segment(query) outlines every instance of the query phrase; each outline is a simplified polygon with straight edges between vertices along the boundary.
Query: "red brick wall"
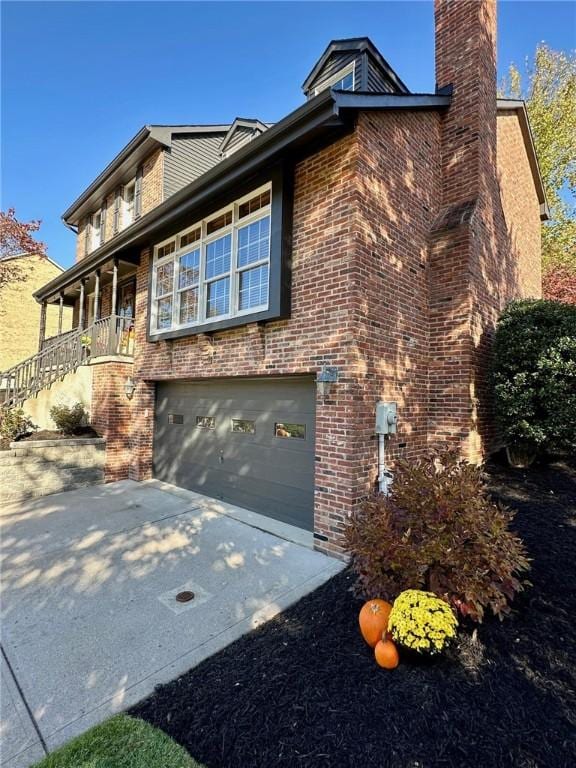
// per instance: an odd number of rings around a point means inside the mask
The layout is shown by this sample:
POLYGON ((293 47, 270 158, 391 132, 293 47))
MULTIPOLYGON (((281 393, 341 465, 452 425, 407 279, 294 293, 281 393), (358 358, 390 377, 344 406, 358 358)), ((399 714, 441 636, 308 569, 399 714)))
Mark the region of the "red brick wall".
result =
POLYGON ((146 159, 143 165, 141 201, 141 213, 143 216, 163 201, 164 159, 164 151, 159 149, 146 159))
MULTIPOLYGON (((145 215, 163 201, 164 161, 164 150, 160 148, 147 157, 142 166, 141 211, 141 215, 145 215)), ((106 211, 104 235, 104 243, 115 237, 114 226, 115 190, 111 190, 93 212, 99 211, 104 204, 106 211)), ((79 261, 86 257, 85 235, 86 227, 89 226, 90 217, 85 217, 79 221, 76 243, 76 250, 75 261, 79 261)), ((122 215, 124 206, 120 206, 119 231, 123 229, 122 215)))
MULTIPOLYGON (((375 486, 377 449, 374 433, 374 410, 377 399, 397 399, 402 413, 399 435, 392 442, 394 452, 415 455, 426 446, 428 346, 427 307, 427 235, 435 215, 438 186, 438 158, 439 119, 436 113, 362 114, 355 133, 298 164, 295 171, 292 308, 290 320, 217 333, 211 339, 201 336, 156 343, 146 342, 146 298, 149 269, 149 256, 144 254, 138 273, 137 300, 136 377, 139 381, 178 378, 304 374, 315 375, 324 363, 340 368, 340 378, 328 402, 317 401, 316 448, 316 532, 328 539, 317 546, 329 552, 341 549, 341 528, 348 511, 375 486)), ((132 477, 149 476, 151 463, 152 403, 149 385, 142 392, 147 404, 138 402, 134 411, 149 414, 137 431, 148 436, 138 444, 132 477)))
POLYGON ((133 375, 133 363, 128 361, 116 361, 94 364, 93 373, 91 415, 91 422, 94 427, 106 440, 105 481, 110 482, 128 478, 131 459, 131 441, 133 408, 132 403, 124 392, 124 385, 127 377, 133 375))
POLYGON ((356 249, 352 288, 354 295, 354 335, 358 361, 355 406, 359 429, 355 472, 358 479, 358 496, 366 492, 368 477, 373 483, 376 479, 377 447, 374 433, 375 403, 380 399, 397 401, 399 417, 398 432, 388 441, 387 452, 389 457, 413 457, 426 448, 428 431, 428 379, 429 365, 428 286, 427 281, 429 232, 437 213, 440 190, 439 158, 440 118, 436 112, 403 112, 361 113, 357 127, 359 158, 357 181, 358 206, 356 228, 356 249))
MULTIPOLYGON (((442 190, 442 208, 434 226, 431 239, 430 274, 430 315, 432 364, 430 370, 430 441, 450 440, 460 445, 465 455, 472 460, 481 460, 495 440, 488 381, 491 342, 496 321, 508 300, 525 294, 520 275, 533 255, 516 250, 502 209, 497 171, 496 78, 496 0, 436 0, 436 71, 438 87, 453 85, 452 105, 441 122, 442 190)), ((534 231, 534 218, 529 225, 534 231)))
MULTIPOLYGON (((321 546, 328 550, 336 550, 337 531, 354 498, 357 484, 357 465, 349 450, 350 439, 356 428, 345 420, 357 391, 353 374, 356 364, 352 330, 353 295, 349 289, 351 265, 354 257, 353 223, 356 199, 353 190, 357 166, 358 149, 355 136, 350 136, 302 162, 296 167, 293 245, 292 315, 290 320, 272 322, 263 327, 254 325, 214 334, 211 338, 200 335, 179 340, 147 343, 146 336, 149 260, 147 254, 142 257, 137 276, 136 341, 135 375, 139 381, 175 378, 206 378, 220 376, 245 376, 307 374, 313 376, 323 364, 339 366, 342 380, 334 390, 334 399, 317 403, 316 480, 316 527, 319 534, 329 539, 321 546)), ((136 446, 134 477, 150 474, 151 442, 145 439, 136 446)), ((146 388, 135 397, 136 411, 141 414, 150 406, 150 391, 146 388)), ((153 422, 152 409, 139 431, 151 435, 153 422)))
POLYGON ((522 296, 533 297, 540 297, 542 292, 540 203, 537 195, 517 113, 513 110, 498 111, 497 119, 497 169, 501 201, 511 248, 518 263, 520 289, 522 296))
POLYGON ((75 260, 77 262, 83 259, 86 255, 86 229, 89 225, 89 220, 87 216, 79 222, 77 235, 76 239, 75 260))

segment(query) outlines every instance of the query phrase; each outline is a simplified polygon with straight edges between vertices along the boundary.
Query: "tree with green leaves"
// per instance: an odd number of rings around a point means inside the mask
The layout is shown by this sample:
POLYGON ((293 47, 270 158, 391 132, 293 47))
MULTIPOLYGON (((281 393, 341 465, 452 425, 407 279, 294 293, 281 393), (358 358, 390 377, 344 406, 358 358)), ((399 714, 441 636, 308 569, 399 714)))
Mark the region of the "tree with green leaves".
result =
MULTIPOLYGON (((527 61, 522 72, 512 64, 500 90, 507 97, 525 100, 534 139, 536 151, 550 209, 550 219, 543 227, 542 235, 543 263, 545 275, 544 286, 559 286, 559 276, 570 276, 576 273, 576 54, 551 49, 543 42, 537 48, 533 61, 527 61)), ((576 295, 572 298, 576 304, 576 295)))

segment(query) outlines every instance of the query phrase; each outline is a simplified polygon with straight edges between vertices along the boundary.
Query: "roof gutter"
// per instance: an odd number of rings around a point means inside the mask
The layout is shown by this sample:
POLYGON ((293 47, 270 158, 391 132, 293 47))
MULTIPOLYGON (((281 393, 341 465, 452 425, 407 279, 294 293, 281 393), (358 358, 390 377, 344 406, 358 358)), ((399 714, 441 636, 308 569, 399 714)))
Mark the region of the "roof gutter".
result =
POLYGON ((144 126, 134 137, 106 167, 99 175, 69 207, 62 215, 62 221, 67 224, 68 220, 81 205, 105 182, 106 178, 128 158, 134 151, 139 146, 152 134, 149 126, 144 126))
POLYGON ((37 301, 45 300, 89 274, 125 249, 143 244, 159 227, 168 226, 230 186, 242 180, 276 158, 281 151, 303 139, 316 129, 345 127, 349 122, 345 114, 355 109, 436 109, 448 107, 450 100, 450 95, 424 94, 380 94, 338 92, 327 89, 308 101, 274 125, 179 191, 65 272, 62 276, 48 283, 33 294, 37 301))
POLYGON ((33 294, 37 301, 49 299, 58 291, 71 285, 104 264, 121 251, 150 235, 160 226, 168 225, 216 194, 222 189, 238 181, 272 159, 285 147, 303 137, 315 127, 345 125, 338 115, 335 95, 328 89, 307 102, 276 124, 177 192, 136 222, 67 270, 60 278, 49 282, 33 294))
POLYGON ((415 110, 420 109, 437 109, 449 107, 451 102, 451 94, 384 94, 369 92, 340 91, 335 93, 335 98, 338 109, 344 109, 349 108, 365 110, 373 109, 377 110, 388 109, 392 110, 405 109, 415 110))

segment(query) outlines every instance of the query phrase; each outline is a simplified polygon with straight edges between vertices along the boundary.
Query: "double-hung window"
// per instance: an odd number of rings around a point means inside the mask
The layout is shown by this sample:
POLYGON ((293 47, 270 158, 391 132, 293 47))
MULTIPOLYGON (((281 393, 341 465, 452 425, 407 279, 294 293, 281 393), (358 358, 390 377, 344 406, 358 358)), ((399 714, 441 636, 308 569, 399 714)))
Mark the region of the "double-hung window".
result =
POLYGON ((198 315, 199 285, 200 273, 200 242, 201 232, 199 228, 180 238, 181 243, 184 242, 189 244, 184 253, 178 256, 178 279, 176 307, 178 324, 184 326, 196 322, 198 315))
MULTIPOLYGON (((154 302, 153 312, 156 319, 156 326, 159 331, 172 328, 172 321, 174 301, 174 262, 172 258, 169 258, 158 265, 155 272, 155 279, 154 302)), ((173 244, 168 244, 165 249, 168 253, 172 253, 174 250, 173 244)))
POLYGON ((122 224, 122 228, 126 228, 134 221, 135 207, 135 180, 132 181, 124 186, 123 191, 123 201, 122 224))
POLYGON ((150 333, 159 334, 168 331, 190 328, 267 310, 269 304, 270 243, 271 187, 266 185, 156 246, 154 252, 150 333))
POLYGON ((97 212, 92 214, 91 219, 91 244, 90 250, 93 251, 99 247, 101 243, 101 212, 97 212))

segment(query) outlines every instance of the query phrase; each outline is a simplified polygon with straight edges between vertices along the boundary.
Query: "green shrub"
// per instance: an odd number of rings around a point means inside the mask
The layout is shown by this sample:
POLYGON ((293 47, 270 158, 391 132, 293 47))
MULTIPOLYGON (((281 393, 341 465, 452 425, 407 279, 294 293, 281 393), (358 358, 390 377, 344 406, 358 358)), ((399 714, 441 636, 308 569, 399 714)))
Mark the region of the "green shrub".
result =
POLYGON ((388 621, 388 630, 391 634, 394 641, 421 654, 434 654, 442 652, 450 641, 455 637, 458 624, 457 618, 448 603, 429 592, 418 590, 406 590, 396 598, 388 621))
POLYGON ((496 423, 502 438, 508 446, 528 450, 546 449, 551 452, 574 452, 576 448, 576 306, 554 301, 536 300, 524 300, 511 303, 500 318, 494 339, 492 377, 494 390, 496 423))
POLYGON ((13 408, 0 409, 0 438, 4 440, 13 441, 19 437, 33 431, 37 428, 30 419, 24 412, 22 408, 11 407, 13 408))
POLYGON ((79 402, 70 407, 65 405, 53 406, 50 410, 50 415, 58 430, 65 434, 72 435, 87 423, 87 414, 83 405, 79 402))
POLYGON ((359 507, 349 518, 345 527, 346 546, 351 555, 351 565, 357 576, 355 592, 366 599, 383 598, 392 601, 406 589, 421 589, 432 592, 449 603, 460 614, 480 623, 487 608, 500 617, 509 612, 509 602, 524 585, 518 575, 530 568, 523 543, 508 527, 513 514, 490 500, 479 468, 460 460, 453 450, 409 462, 399 462, 389 496, 374 496, 359 507))

